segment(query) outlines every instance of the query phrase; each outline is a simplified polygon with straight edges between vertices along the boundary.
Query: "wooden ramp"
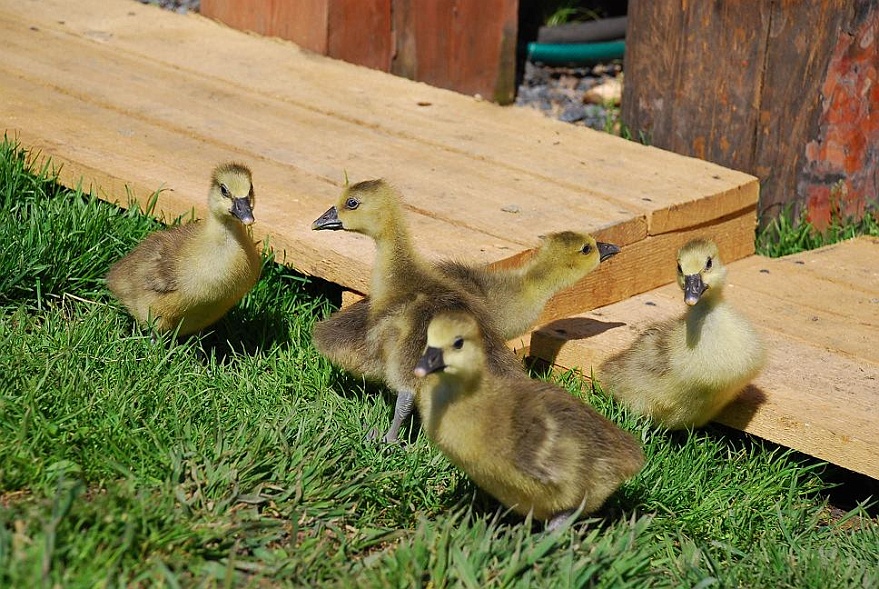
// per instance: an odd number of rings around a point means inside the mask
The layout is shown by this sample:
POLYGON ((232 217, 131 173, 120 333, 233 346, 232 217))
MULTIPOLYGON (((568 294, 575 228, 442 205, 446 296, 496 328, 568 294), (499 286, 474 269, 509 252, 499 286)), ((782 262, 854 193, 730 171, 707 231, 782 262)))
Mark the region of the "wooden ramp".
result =
MULTIPOLYGON (((864 237, 817 250, 773 260, 754 256, 729 264, 728 285, 725 292, 730 302, 751 319, 765 337, 770 352, 766 369, 719 418, 720 422, 879 479, 879 239, 864 237)), ((530 354, 565 368, 578 368, 588 375, 592 366, 629 345, 647 324, 682 314, 684 307, 682 292, 675 283, 638 296, 544 326, 532 335, 530 354)))
POLYGON ((94 189, 102 198, 127 204, 129 192, 142 203, 159 188, 158 211, 169 219, 203 206, 210 170, 221 160, 237 159, 252 166, 257 194, 255 237, 267 238, 289 265, 365 294, 374 249, 367 239, 355 235, 310 231, 310 222, 333 203, 344 181, 385 177, 404 191, 417 244, 424 252, 482 262, 516 260, 537 244, 538 235, 561 229, 583 229, 626 248, 610 268, 604 268, 554 301, 545 319, 588 309, 654 288, 673 279, 673 270, 662 264, 684 240, 710 227, 728 260, 752 254, 758 185, 753 177, 715 165, 544 118, 531 110, 499 107, 473 98, 305 52, 292 44, 232 30, 197 15, 180 15, 129 0, 0 0, 0 76, 0 115, 7 133, 61 165, 62 182, 94 189))

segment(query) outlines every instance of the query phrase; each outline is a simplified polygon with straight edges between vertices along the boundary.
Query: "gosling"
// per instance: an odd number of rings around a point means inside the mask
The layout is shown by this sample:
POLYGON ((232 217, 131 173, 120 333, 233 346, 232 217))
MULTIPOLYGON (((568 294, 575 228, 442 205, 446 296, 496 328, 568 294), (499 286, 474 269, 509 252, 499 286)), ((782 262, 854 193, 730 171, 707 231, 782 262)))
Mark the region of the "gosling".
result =
POLYGON ((583 514, 593 512, 625 481, 639 472, 643 464, 642 450, 636 439, 558 386, 529 378, 525 372, 498 374, 487 366, 482 329, 473 316, 462 311, 435 315, 428 328, 426 349, 414 372, 425 380, 416 399, 426 434, 448 459, 465 473, 480 487, 517 513, 547 522, 547 529, 555 529, 580 508, 583 514))
POLYGON ((609 243, 598 242, 590 235, 573 231, 564 231, 547 235, 532 257, 522 266, 510 269, 495 269, 485 266, 472 266, 456 261, 443 261, 438 264, 440 271, 459 283, 467 290, 484 300, 504 339, 511 339, 523 334, 535 323, 546 304, 556 293, 571 286, 597 268, 599 264, 620 252, 620 247, 609 243))
POLYGON ((606 360, 598 371, 599 381, 622 403, 637 413, 647 416, 669 429, 680 429, 703 426, 716 416, 759 372, 765 364, 766 354, 763 343, 748 321, 731 307, 723 297, 723 288, 727 271, 718 254, 715 242, 700 239, 689 242, 680 249, 677 256, 677 281, 684 293, 684 301, 689 307, 682 317, 657 324, 647 329, 630 348, 606 360))
POLYGON ((483 303, 446 277, 414 250, 404 219, 400 194, 383 180, 369 180, 346 187, 337 203, 312 223, 314 230, 346 230, 363 234, 374 239, 377 249, 372 275, 370 298, 337 313, 314 329, 313 340, 317 349, 334 363, 355 374, 384 381, 397 395, 394 418, 384 438, 385 442, 397 441, 401 424, 412 414, 415 393, 420 382, 412 372, 425 346, 427 325, 436 312, 451 309, 465 310, 480 318, 486 333, 488 362, 499 370, 521 370, 521 365, 500 335, 483 303))
POLYGON ((260 276, 261 257, 245 227, 253 223, 254 192, 251 171, 243 164, 225 163, 214 170, 208 195, 209 214, 206 219, 153 233, 111 267, 107 277, 108 288, 139 323, 152 325, 158 333, 177 331, 177 336, 185 336, 199 331, 215 323, 253 287, 260 276))

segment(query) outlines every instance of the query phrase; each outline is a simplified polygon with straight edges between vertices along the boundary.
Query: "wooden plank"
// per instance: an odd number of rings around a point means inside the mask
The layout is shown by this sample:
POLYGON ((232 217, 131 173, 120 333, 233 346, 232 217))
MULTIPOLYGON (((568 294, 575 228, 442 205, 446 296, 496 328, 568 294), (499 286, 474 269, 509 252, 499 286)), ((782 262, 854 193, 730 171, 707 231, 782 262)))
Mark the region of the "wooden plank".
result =
POLYGON ((789 256, 781 259, 781 263, 797 266, 801 273, 858 290, 865 288, 869 291, 875 291, 875 285, 876 273, 874 268, 866 267, 863 263, 864 258, 873 255, 876 245, 876 238, 864 237, 847 241, 842 245, 829 246, 813 251, 807 256, 789 256))
MULTIPOLYGON (((258 190, 257 233, 285 253, 288 264, 360 292, 367 292, 373 249, 364 237, 310 232, 309 223, 335 200, 346 173, 353 181, 383 175, 404 191, 416 245, 430 257, 457 257, 477 264, 520 259, 542 233, 566 229, 587 231, 625 247, 655 235, 671 234, 747 214, 757 200, 755 179, 724 168, 549 120, 521 109, 506 109, 449 92, 304 52, 289 43, 242 34, 193 15, 184 16, 122 0, 83 0, 74 8, 60 0, 34 0, 26 13, 13 0, 0 0, 0 33, 5 37, 0 69, 9 83, 0 87, 0 110, 7 130, 64 165, 63 178, 75 183, 80 175, 111 192, 103 197, 124 202, 127 184, 140 199, 164 184, 172 188, 159 199, 160 210, 170 219, 192 209, 201 210, 205 176, 220 159, 242 159, 253 167, 258 190)), ((752 229, 743 224, 730 255, 752 246, 752 229)), ((631 276, 650 275, 647 267, 636 267, 631 276)), ((565 304, 579 310, 576 295, 565 304)))
MULTIPOLYGON (((87 113, 64 101, 35 101, 32 97, 41 95, 39 88, 24 85, 16 95, 11 94, 22 81, 14 79, 6 88, 0 115, 5 115, 3 107, 24 108, 39 104, 49 110, 63 111, 67 115, 27 119, 14 133, 25 145, 45 155, 52 153, 53 164, 61 166, 60 181, 69 186, 83 185, 86 189, 99 190, 100 198, 125 205, 129 195, 144 204, 155 190, 162 190, 157 203, 157 213, 167 221, 194 209, 199 217, 204 214, 203 197, 207 175, 213 162, 241 158, 226 146, 191 140, 128 120, 114 121, 114 113, 98 110, 87 113), (114 154, 120 137, 107 136, 101 126, 115 123, 120 135, 150 137, 151 143, 128 152, 122 157, 114 154), (165 160, 168 148, 183 155, 169 165, 165 160), (64 127, 70 113, 77 113, 76 126, 64 127), (169 166, 174 177, 160 183, 154 178, 167 177, 169 166), (59 144, 64 146, 64 155, 57 155, 59 144), (81 141, 87 142, 80 148, 69 148, 81 141)), ((283 261, 305 273, 318 276, 363 292, 368 292, 373 249, 369 238, 345 233, 328 234, 311 232, 309 223, 334 201, 338 189, 331 185, 323 185, 314 179, 270 164, 248 160, 254 172, 257 197, 255 236, 260 240, 268 239, 283 261), (309 194, 297 192, 304 187, 314 191, 309 194), (324 194, 315 207, 315 194, 324 194)), ((474 245, 473 231, 430 216, 413 213, 406 218, 414 233, 422 235, 442 234, 452 242, 474 245)), ((493 259, 519 248, 516 244, 493 238, 468 254, 470 258, 478 261, 481 254, 493 259)))
MULTIPOLYGON (((97 196, 126 204, 128 191, 142 203, 156 190, 163 189, 157 202, 158 210, 166 219, 172 219, 193 209, 203 216, 208 174, 216 162, 240 158, 240 153, 222 140, 203 140, 174 132, 68 96, 46 92, 40 86, 14 76, 5 76, 4 99, 0 105, 0 116, 11 123, 22 143, 47 155, 51 153, 53 162, 62 166, 61 180, 74 187, 84 178, 83 186, 103 189, 97 196), (118 149, 119 143, 133 137, 139 138, 137 144, 122 152, 118 149), (169 162, 168 153, 175 154, 169 162)), ((257 198, 255 236, 259 240, 269 239, 276 251, 286 255, 286 262, 300 270, 339 283, 348 283, 356 290, 368 292, 369 274, 374 251, 368 238, 348 233, 330 234, 310 231, 310 223, 336 199, 338 188, 293 168, 278 166, 253 156, 246 161, 252 167, 257 198)), ((421 234, 442 234, 460 243, 472 240, 472 231, 426 215, 410 214, 408 219, 415 232, 421 234)), ((513 243, 497 240, 496 256, 515 247, 513 243)))
POLYGON ((855 360, 818 346, 778 336, 768 331, 766 336, 770 351, 770 367, 760 375, 738 400, 718 417, 719 422, 869 476, 879 479, 879 420, 875 400, 879 390, 879 365, 859 359, 855 360))
MULTIPOLYGON (((350 124, 330 116, 262 96, 230 95, 220 102, 214 98, 224 92, 222 81, 202 78, 180 79, 176 83, 157 85, 152 80, 178 77, 173 70, 161 64, 145 64, 122 55, 111 63, 101 59, 103 48, 82 40, 68 40, 63 55, 56 44, 42 43, 30 51, 33 34, 0 20, 0 33, 5 35, 11 47, 20 49, 0 57, 0 63, 14 74, 45 82, 86 100, 100 102, 186 133, 202 135, 204 140, 219 136, 231 145, 247 145, 251 152, 283 162, 295 162, 297 167, 318 177, 339 180, 342 175, 341 163, 354 178, 368 177, 369 170, 391 168, 387 153, 408 162, 411 188, 405 192, 413 207, 488 236, 525 239, 521 226, 543 227, 550 231, 570 227, 570 221, 559 216, 556 209, 561 207, 578 216, 590 215, 590 231, 616 225, 611 234, 618 238, 633 232, 628 226, 639 221, 634 217, 617 222, 620 217, 618 208, 599 199, 589 204, 579 192, 559 190, 551 208, 522 203, 517 213, 494 216, 474 215, 469 194, 449 188, 438 196, 443 199, 442 209, 432 205, 416 191, 416 179, 433 177, 437 167, 451 169, 450 185, 459 179, 485 186, 479 192, 481 206, 499 211, 510 203, 508 187, 504 185, 505 171, 461 158, 459 154, 440 152, 430 159, 424 157, 422 144, 407 138, 381 136, 372 129, 350 124), (126 80, 126 84, 108 86, 95 93, 81 91, 82 75, 126 80), (299 134, 295 146, 285 143, 288 127, 308 129, 299 134), (326 156, 338 151, 339 137, 345 137, 346 153, 339 154, 339 161, 326 156), (166 107, 184 97, 191 106, 183 111, 166 107), (252 112, 260 112, 258 120, 250 116, 252 112)), ((529 192, 540 190, 544 184, 539 178, 523 178, 518 186, 529 192)), ((470 252, 449 250, 445 255, 468 256, 470 252)))
MULTIPOLYGON (((17 52, 9 52, 4 64, 18 75, 41 80, 89 100, 97 100, 184 131, 224 136, 229 143, 249 143, 253 150, 284 162, 292 162, 317 176, 337 179, 342 175, 337 163, 350 164, 349 173, 365 176, 369 169, 390 168, 385 150, 394 151, 394 158, 409 162, 410 172, 433 177, 437 167, 447 167, 470 182, 482 180, 479 192, 482 203, 500 210, 510 203, 507 187, 502 184, 506 172, 468 160, 455 153, 440 152, 432 160, 419 157, 424 150, 419 143, 406 138, 377 136, 373 129, 348 124, 327 115, 259 96, 228 96, 225 101, 210 100, 223 90, 220 81, 194 78, 186 82, 186 98, 192 106, 183 112, 165 107, 181 97, 176 85, 155 85, 151 80, 167 78, 174 73, 167 66, 145 64, 123 57, 111 63, 101 60, 100 51, 84 40, 71 48, 68 40, 65 54, 60 54, 52 43, 38 44, 51 49, 44 52, 24 50, 32 41, 31 35, 8 24, 3 31, 17 52), (80 91, 83 73, 127 79, 129 83, 102 88, 98 96, 80 91), (348 153, 339 158, 341 162, 327 161, 327 155, 335 150, 340 136, 345 136, 348 153), (284 144, 287 125, 310 130, 300 134, 295 147, 284 144), (133 79, 130 72, 136 67, 140 75, 133 79), (249 117, 251 112, 260 112, 260 119, 249 117), (91 64, 83 67, 77 66, 80 61, 91 64), (380 142, 384 151, 377 149, 380 142)), ((592 230, 611 225, 619 216, 619 208, 598 199, 591 203, 573 191, 558 191, 552 207, 535 207, 523 202, 516 215, 508 214, 489 219, 472 214, 468 194, 447 190, 444 194, 442 216, 489 235, 521 235, 518 226, 526 225, 558 230, 569 226, 569 220, 561 221, 556 209, 561 206, 575 215, 591 214, 592 230)), ((519 185, 528 192, 541 190, 544 181, 538 178, 523 178, 519 185)), ((413 190, 410 196, 414 207, 427 210, 432 207, 413 190)), ((618 238, 626 226, 614 230, 618 238)), ((637 230, 632 239, 644 237, 637 230)), ((637 223, 633 217, 621 223, 637 223)))
MULTIPOLYGON (((143 162, 161 160, 166 156, 163 149, 204 159, 206 154, 202 142, 218 142, 229 148, 234 144, 248 141, 245 135, 237 142, 235 135, 221 132, 236 112, 266 112, 266 104, 234 105, 226 110, 213 108, 213 102, 203 97, 221 89, 208 87, 201 91, 204 96, 198 97, 198 80, 191 81, 189 98, 197 105, 205 104, 194 118, 189 111, 178 114, 164 106, 175 101, 175 88, 159 90, 150 101, 153 75, 147 63, 136 68, 138 74, 131 84, 126 84, 124 97, 108 96, 115 88, 89 94, 89 100, 78 102, 70 98, 70 94, 86 94, 80 90, 82 70, 74 67, 75 63, 92 64, 93 75, 110 76, 123 80, 131 79, 135 63, 124 63, 114 71, 115 63, 102 60, 91 52, 89 43, 83 47, 74 44, 73 49, 67 44, 68 55, 51 55, 42 60, 26 60, 17 64, 10 76, 23 84, 19 76, 45 74, 45 79, 55 85, 65 85, 65 91, 52 103, 53 95, 29 86, 3 104, 9 111, 7 121, 14 122, 29 135, 36 128, 42 128, 42 135, 63 137, 66 132, 65 148, 80 150, 84 132, 90 133, 88 165, 79 172, 93 174, 101 166, 109 163, 100 150, 116 151, 119 133, 129 137, 141 137, 148 141, 149 154, 130 152, 118 156, 134 158, 125 176, 134 181, 136 195, 142 202, 159 185, 141 183, 142 173, 154 174, 161 166, 145 166, 143 162), (35 105, 31 95, 47 99, 43 110, 61 118, 63 123, 55 132, 52 118, 31 107, 35 105), (172 130, 198 125, 199 117, 203 133, 175 134, 172 130), (117 133, 102 142, 101 132, 112 122, 117 122, 117 133), (156 119, 164 133, 140 124, 142 119, 156 119), (137 113, 141 116, 130 121, 116 113, 120 108, 127 113, 137 113), (113 103, 109 114, 93 102, 113 103), (202 135, 194 143, 188 135, 202 135), (71 112, 79 112, 74 120, 69 117, 71 112)), ((272 243, 289 251, 299 250, 302 242, 314 241, 343 247, 354 235, 326 235, 310 233, 309 223, 334 201, 339 189, 330 182, 320 182, 321 175, 312 167, 311 174, 295 174, 294 181, 277 183, 278 194, 291 191, 287 186, 297 187, 303 191, 292 195, 294 201, 307 203, 312 210, 290 211, 295 215, 283 215, 283 223, 273 224, 277 231, 272 231, 272 243), (292 231, 297 237, 289 243, 279 238, 279 233, 292 231), (294 229, 290 219, 298 217, 299 228, 294 229), (309 198, 309 193, 320 195, 319 199, 309 198)), ((451 244, 465 244, 469 247, 478 246, 478 251, 446 251, 444 255, 479 258, 480 253, 490 256, 487 261, 518 249, 516 245, 501 238, 485 236, 490 242, 482 243, 472 237, 473 230, 456 226, 437 229, 446 223, 430 214, 417 214, 411 222, 416 232, 431 234, 438 232, 446 236, 451 244)), ((318 272, 326 278, 340 282, 349 282, 352 287, 366 290, 368 283, 368 267, 371 263, 371 247, 344 248, 355 255, 354 259, 332 264, 322 255, 311 262, 300 260, 294 262, 301 270, 312 273, 318 272), (351 260, 360 271, 352 279, 351 260)), ((189 178, 195 185, 179 192, 188 198, 201 194, 210 162, 201 167, 197 164, 180 169, 186 157, 174 160, 175 177, 189 178)), ((194 201, 159 199, 159 209, 171 219, 193 207, 202 211, 201 196, 194 201)), ((266 200, 260 195, 258 218, 263 218, 266 211, 273 215, 286 207, 275 199, 266 200)), ((107 188, 121 189, 121 179, 105 176, 92 178, 107 188)), ((280 115, 276 120, 259 121, 267 134, 273 126, 283 129, 280 115)), ((237 157, 234 149, 225 149, 214 160, 237 157)), ((40 144, 38 140, 28 140, 29 144, 52 152, 53 146, 40 144)), ((66 171, 74 172, 73 164, 82 158, 78 154, 67 162, 66 171)), ((257 187, 266 185, 264 172, 256 176, 257 187)), ((322 150, 309 145, 305 151, 327 153, 329 146, 322 150)), ((268 154, 274 155, 272 146, 261 149, 262 159, 268 154)), ((21 53, 7 52, 2 57, 20 56, 25 54, 23 42, 21 53)), ((16 30, 8 31, 10 44, 14 47, 16 30)), ((109 196, 113 201, 125 194, 123 189, 109 196)), ((11 94, 17 87, 13 84, 7 88, 11 94)), ((288 154, 282 154, 279 159, 294 158, 288 154)), ((32 58, 37 52, 28 49, 32 58)))
MULTIPOLYGON (((809 271, 807 265, 783 264, 760 264, 761 258, 751 258, 747 264, 736 264, 736 275, 730 278, 730 286, 734 289, 744 289, 748 294, 748 306, 759 309, 769 324, 779 331, 811 341, 840 337, 840 344, 831 344, 834 349, 845 350, 863 335, 862 344, 870 348, 877 347, 864 329, 879 328, 879 306, 871 301, 879 290, 879 273, 874 269, 863 268, 855 285, 845 276, 838 282, 809 271), (810 312, 807 322, 785 322, 784 317, 789 314, 801 316, 810 312), (827 329, 827 323, 850 322, 845 332, 827 329), (807 298, 803 294, 806 290, 810 293, 807 298)), ((821 261, 834 263, 848 252, 848 247, 832 247, 829 252, 839 254, 829 258, 825 255, 821 261)), ((877 248, 872 244, 872 255, 876 255, 877 248)), ((853 263, 863 263, 863 256, 853 263)), ((864 238, 866 243, 871 243, 870 238, 864 238)))
MULTIPOLYGON (((879 238, 861 238, 818 250, 772 260, 754 256, 729 264, 729 283, 725 292, 732 304, 749 317, 765 338, 769 352, 768 366, 738 400, 720 415, 718 421, 879 479, 879 411, 875 402, 879 394, 879 352, 875 334, 879 332, 879 238), (859 277, 857 290, 844 283, 838 284, 813 269, 819 266, 830 269, 836 262, 859 277), (766 293, 780 293, 779 299, 766 293)), ((680 288, 672 284, 584 314, 552 322, 531 334, 530 354, 560 367, 579 369, 587 375, 606 358, 631 344, 643 329, 654 322, 680 315, 684 309, 680 288)))
MULTIPOLYGON (((61 13, 66 31, 83 36, 95 31, 106 31, 115 50, 123 50, 191 72, 227 80, 229 91, 240 88, 244 80, 247 92, 263 93, 395 136, 413 137, 435 149, 455 152, 507 170, 512 186, 524 175, 535 175, 547 185, 539 194, 552 194, 552 186, 581 191, 585 198, 599 198, 615 204, 623 210, 652 215, 654 211, 676 206, 683 217, 687 204, 742 186, 748 193, 746 200, 756 199, 757 184, 752 177, 705 162, 634 143, 610 135, 549 120, 537 113, 522 109, 505 109, 456 94, 342 63, 297 54, 296 49, 281 43, 262 42, 212 25, 196 15, 163 14, 151 6, 132 7, 126 2, 110 2, 97 8, 98 0, 83 0, 80 10, 70 11, 61 0, 41 0, 32 7, 33 16, 51 25, 61 13), (144 25, 141 15, 149 15, 149 23, 144 25)), ((716 212, 723 217, 746 208, 737 199, 716 212)), ((689 224, 696 225, 713 220, 696 212, 689 224)), ((7 4, 14 15, 16 3, 2 0, 0 8, 7 4)), ((427 190, 445 179, 441 174, 427 190)))

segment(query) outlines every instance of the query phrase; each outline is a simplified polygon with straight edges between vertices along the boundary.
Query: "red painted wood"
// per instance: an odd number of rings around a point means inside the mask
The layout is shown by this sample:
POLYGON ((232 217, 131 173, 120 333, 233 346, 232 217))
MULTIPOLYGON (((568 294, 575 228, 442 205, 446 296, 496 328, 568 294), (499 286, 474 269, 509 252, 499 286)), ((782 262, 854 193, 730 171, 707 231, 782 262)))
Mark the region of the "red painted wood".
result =
POLYGON ((514 99, 518 0, 343 0, 202 0, 201 13, 237 28, 289 39, 310 50, 354 63, 469 94, 477 94, 502 103, 509 103, 514 99))
POLYGON ((832 211, 844 217, 862 215, 866 206, 879 207, 876 170, 879 166, 879 88, 877 72, 879 65, 879 4, 873 0, 797 0, 685 2, 681 0, 631 0, 629 10, 622 118, 635 136, 644 135, 656 146, 704 159, 756 175, 761 180, 760 219, 764 223, 791 204, 795 215, 804 210, 818 227, 826 226, 832 211))
POLYGON ((395 23, 397 34, 397 52, 392 71, 436 86, 454 89, 467 94, 480 94, 489 99, 504 103, 511 102, 514 97, 515 51, 518 22, 518 0, 484 0, 477 2, 466 0, 395 0, 395 23))
POLYGON ((329 6, 329 14, 327 32, 327 55, 353 63, 389 72, 393 55, 391 18, 392 0, 331 0, 329 6))
POLYGON ((809 219, 816 227, 825 227, 834 217, 841 219, 863 217, 866 206, 879 207, 879 9, 874 9, 852 33, 840 35, 834 48, 821 91, 821 104, 816 137, 806 144, 804 161, 797 178, 797 191, 805 199, 809 219))
POLYGON ((327 34, 330 0, 201 0, 200 11, 206 17, 216 19, 234 28, 251 31, 268 36, 274 36, 290 40, 309 50, 326 55, 329 47, 327 34))

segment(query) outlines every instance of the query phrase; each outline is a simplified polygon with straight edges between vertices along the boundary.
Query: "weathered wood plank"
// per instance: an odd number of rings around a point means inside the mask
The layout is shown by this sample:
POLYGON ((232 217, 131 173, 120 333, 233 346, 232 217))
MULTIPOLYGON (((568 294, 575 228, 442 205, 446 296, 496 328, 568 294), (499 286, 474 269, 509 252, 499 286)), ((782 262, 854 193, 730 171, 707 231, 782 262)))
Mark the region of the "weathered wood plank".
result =
MULTIPOLYGON (((10 82, 0 87, 0 109, 5 129, 63 165, 65 182, 85 181, 111 191, 103 197, 124 202, 128 185, 141 201, 162 185, 171 188, 159 198, 160 211, 169 219, 193 209, 201 210, 206 173, 221 159, 242 159, 253 167, 258 194, 256 234, 286 253, 286 263, 359 292, 367 292, 373 252, 368 240, 351 235, 310 232, 309 223, 335 200, 346 175, 353 181, 384 176, 403 190, 417 246, 430 257, 454 257, 476 263, 492 263, 525 255, 541 234, 566 228, 587 231, 625 247, 653 236, 689 233, 718 220, 748 215, 757 199, 757 184, 750 176, 603 134, 558 123, 521 109, 506 109, 465 96, 307 53, 291 44, 240 33, 194 15, 183 16, 125 0, 82 0, 75 7, 61 0, 32 0, 25 11, 13 0, 0 0, 0 33, 5 37, 0 70, 10 82)), ((752 246, 752 229, 741 224, 736 253, 752 246)), ((565 309, 582 310, 572 293, 565 309)), ((650 274, 636 265, 631 275, 650 274)))
POLYGON ((846 241, 844 247, 836 246, 830 246, 812 251, 809 256, 789 256, 781 259, 781 263, 797 266, 799 272, 840 285, 845 285, 856 290, 876 291, 876 269, 864 265, 863 260, 875 253, 875 238, 864 238, 846 241))
MULTIPOLYGON (((879 325, 879 238, 861 238, 810 252, 773 260, 753 256, 730 264, 727 297, 762 332, 770 352, 767 367, 747 391, 719 417, 718 421, 879 479, 879 346, 875 346, 879 325), (815 272, 815 268, 832 269, 836 264, 859 277, 856 289, 832 282, 826 272, 815 272)), ((586 375, 606 358, 631 344, 643 329, 654 322, 682 314, 684 307, 679 287, 672 284, 584 314, 552 322, 531 334, 530 354, 561 367, 581 369, 586 375)))
MULTIPOLYGON (((580 191, 586 199, 600 198, 619 205, 622 210, 647 214, 673 207, 683 216, 692 203, 741 187, 747 194, 704 214, 726 216, 753 204, 757 188, 754 178, 716 165, 623 140, 613 136, 549 120, 530 110, 502 108, 467 97, 365 69, 299 52, 293 45, 247 36, 217 26, 195 15, 173 15, 149 6, 131 7, 128 2, 111 2, 89 11, 99 0, 84 0, 79 11, 70 11, 61 0, 39 0, 31 8, 34 18, 53 24, 60 12, 64 18, 63 30, 87 37, 103 30, 114 47, 191 72, 225 79, 229 92, 240 92, 244 83, 248 92, 268 95, 394 136, 411 137, 435 149, 451 151, 508 170, 508 183, 514 185, 523 174, 534 175, 548 184, 580 191), (142 15, 148 15, 150 22, 145 26, 142 15)), ((711 221, 714 217, 695 214, 688 222, 693 225, 711 221)), ((18 20, 17 9, 6 9, 18 20)), ((13 5, 12 0, 4 0, 0 6, 13 5)))
POLYGON ((753 434, 860 473, 879 479, 879 414, 876 409, 876 398, 879 393, 879 365, 839 354, 820 346, 790 339, 770 331, 765 334, 770 349, 770 367, 729 407, 718 418, 719 422, 753 434))
MULTIPOLYGON (((59 53, 57 44, 38 42, 32 49, 34 32, 18 30, 0 20, 0 31, 13 49, 0 59, 14 74, 57 87, 63 92, 118 109, 185 134, 197 135, 206 140, 219 138, 231 145, 247 145, 250 152, 281 162, 290 162, 303 171, 316 177, 342 179, 343 167, 361 179, 371 170, 390 169, 389 159, 406 162, 411 185, 435 177, 437 169, 452 169, 450 185, 441 193, 427 199, 413 189, 405 192, 412 206, 488 236, 518 239, 528 237, 521 227, 543 227, 554 231, 570 226, 570 220, 558 215, 559 208, 577 217, 589 216, 590 230, 614 226, 613 234, 620 237, 634 217, 620 221, 620 207, 597 198, 591 201, 573 190, 558 190, 553 194, 553 207, 534 206, 523 200, 516 214, 474 215, 470 194, 454 188, 454 180, 465 178, 478 190, 481 208, 499 211, 509 205, 511 197, 505 184, 506 171, 461 157, 455 153, 439 151, 431 158, 424 158, 424 145, 409 138, 382 136, 373 129, 344 122, 331 116, 263 96, 227 94, 221 80, 200 78, 184 79, 169 67, 123 56, 110 63, 102 59, 103 49, 82 39, 65 41, 66 52, 59 53), (115 79, 125 82, 86 92, 81 88, 83 75, 115 79), (284 142, 289 129, 302 129, 295 144, 284 142), (185 99, 189 107, 183 111, 169 106, 185 99), (175 85, 157 85, 154 79, 175 80, 175 85), (344 138, 345 151, 338 150, 339 138, 344 138)), ((530 195, 540 192, 547 184, 539 178, 524 176, 517 186, 530 195)), ((41 32, 42 36, 51 38, 52 32, 41 32)), ((467 255, 467 251, 450 253, 467 255)))

